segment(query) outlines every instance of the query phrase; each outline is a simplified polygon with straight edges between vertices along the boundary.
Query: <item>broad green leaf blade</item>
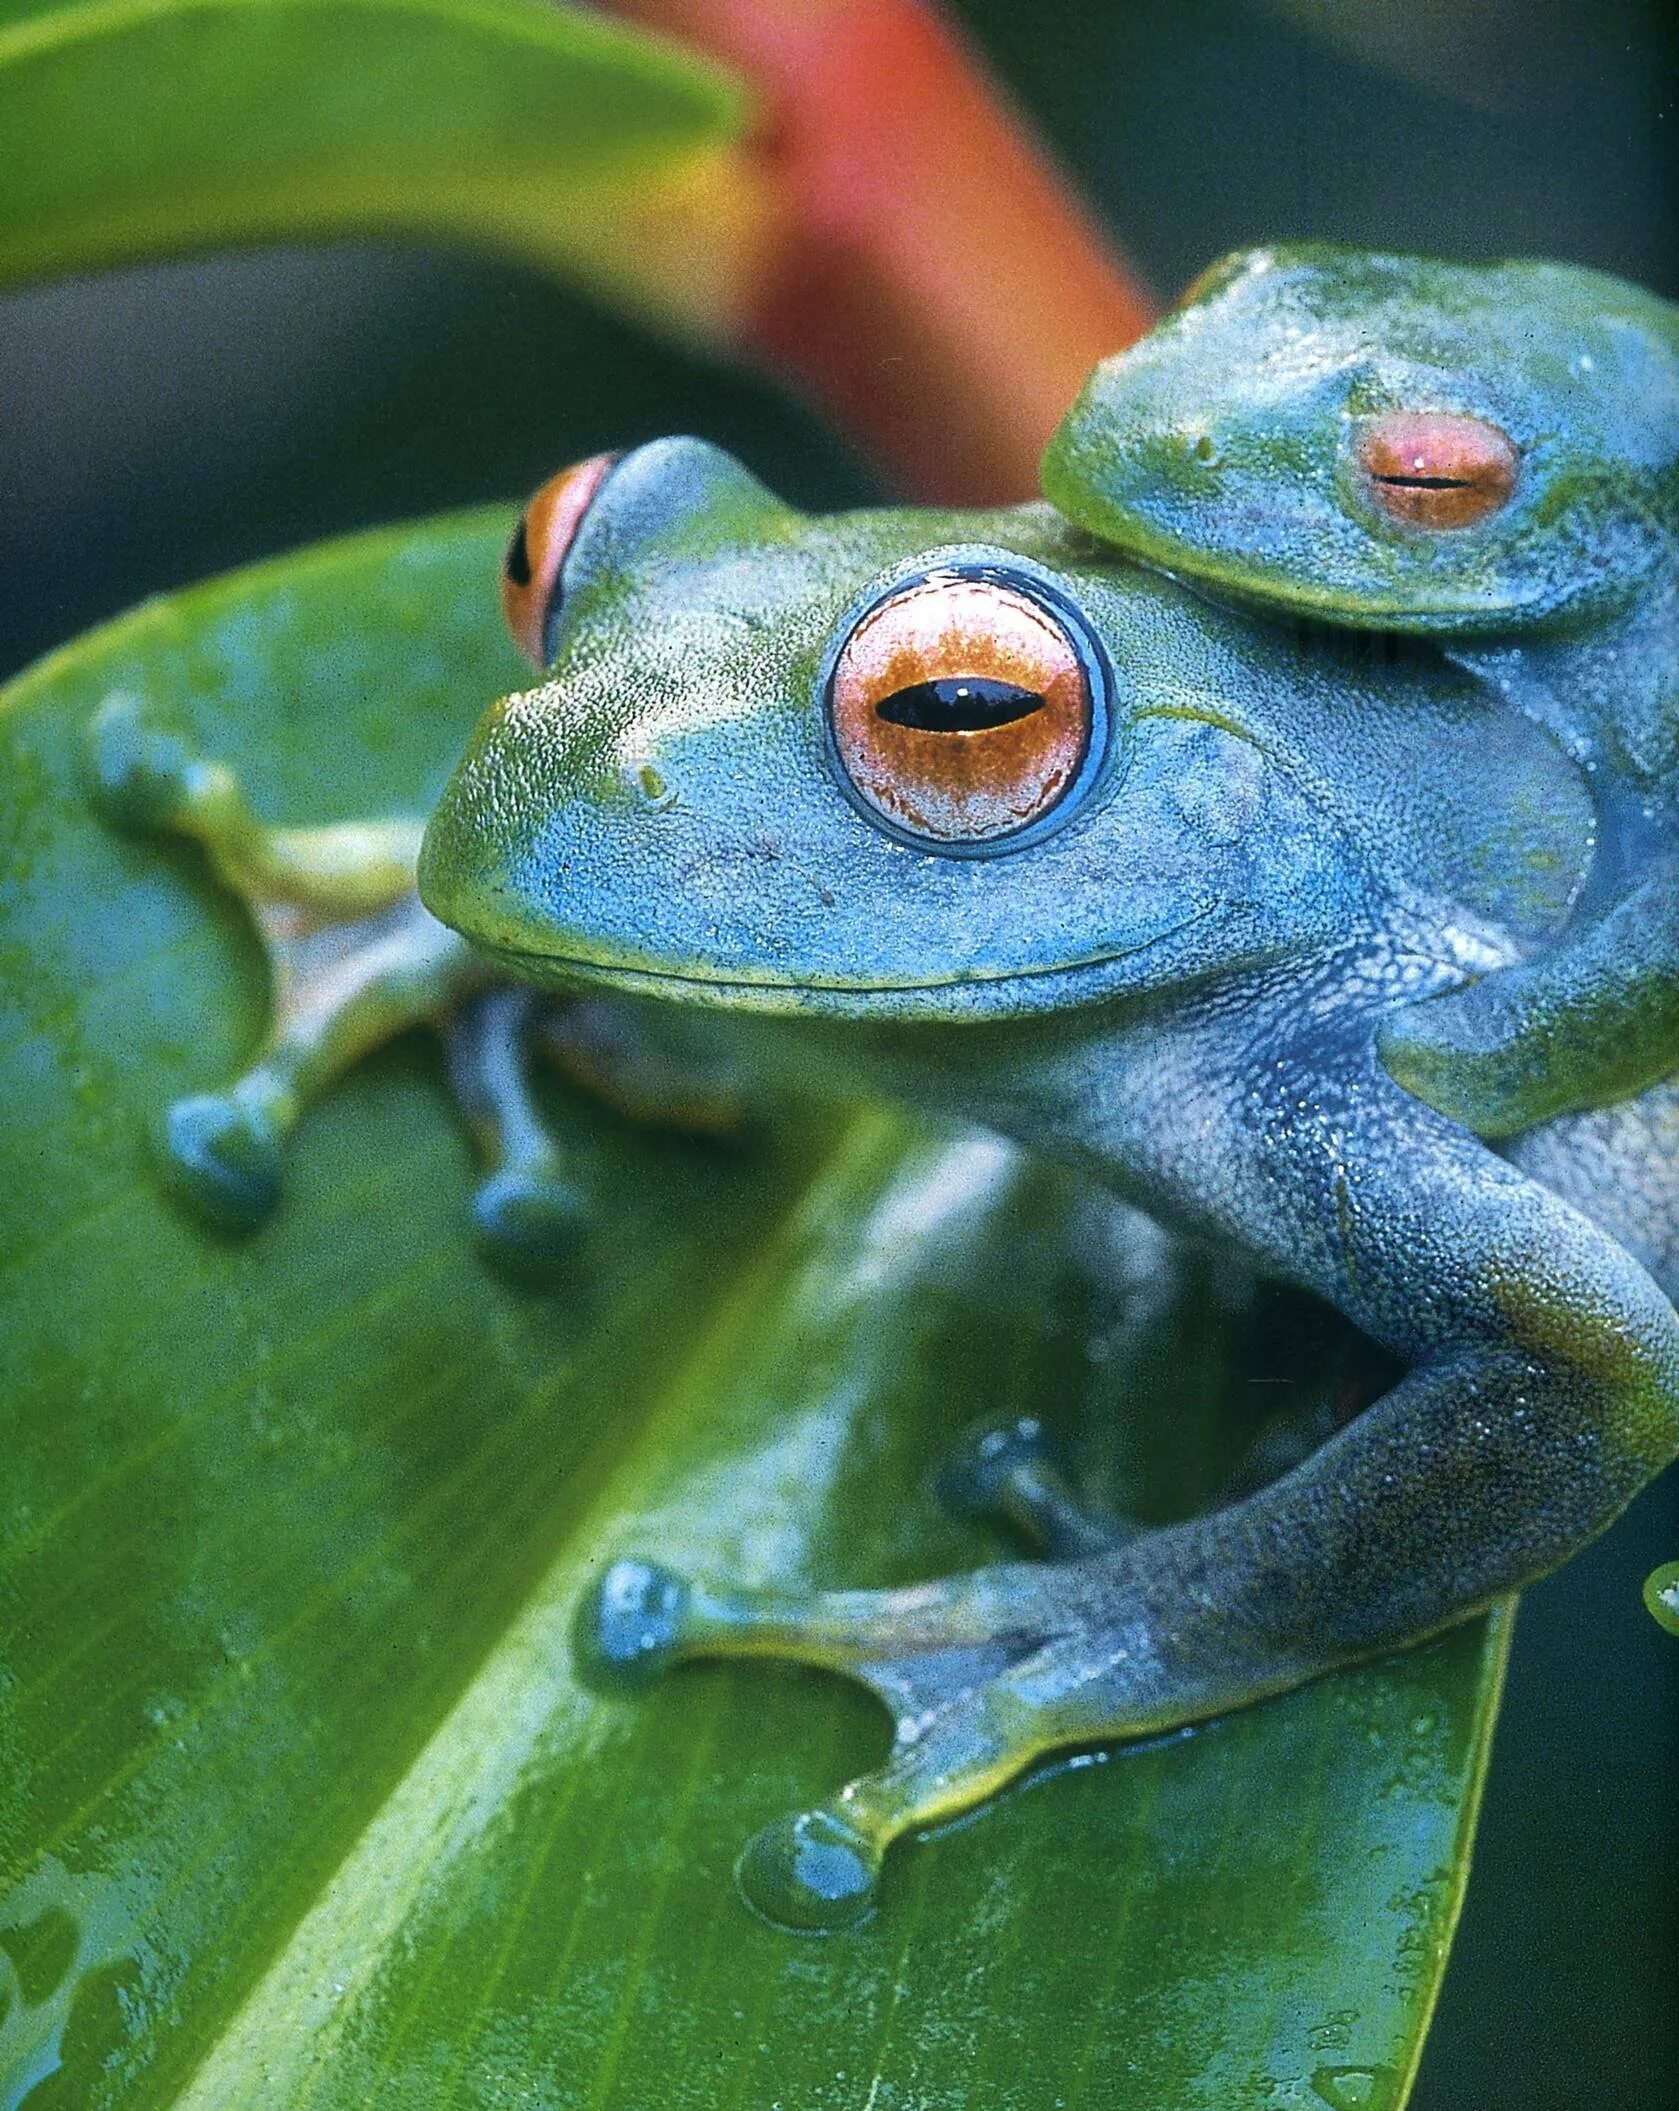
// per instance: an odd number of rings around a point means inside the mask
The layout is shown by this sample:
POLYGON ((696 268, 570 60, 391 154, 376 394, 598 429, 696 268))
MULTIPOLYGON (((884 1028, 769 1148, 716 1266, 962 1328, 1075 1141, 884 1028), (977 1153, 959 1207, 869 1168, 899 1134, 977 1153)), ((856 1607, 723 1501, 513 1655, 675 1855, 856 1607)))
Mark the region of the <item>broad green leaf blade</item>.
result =
POLYGON ((200 1233, 161 1199, 144 1134, 164 1099, 225 1078, 257 1035, 265 997, 252 938, 191 853, 109 834, 83 803, 79 728, 113 686, 170 696, 274 816, 322 820, 423 805, 486 697, 518 677, 487 592, 505 524, 496 513, 359 538, 150 606, 56 656, 12 687, 0 723, 5 918, 0 957, 0 1429, 0 2103, 148 2106, 899 2106, 1391 2111, 1412 2069, 1458 1903, 1506 1632, 1502 1618, 1179 1739, 1052 1768, 978 1821, 896 1851, 881 1913, 853 1936, 801 1942, 754 1921, 729 1880, 745 1837, 879 1756, 886 1726, 855 1688, 775 1666, 691 1666, 637 1702, 592 1698, 573 1682, 566 1637, 573 1604, 604 1558, 636 1550, 740 1579, 883 1583, 971 1564, 995 1544, 939 1516, 929 1470, 971 1419, 1046 1410, 1094 1478, 1153 1516, 1206 1500, 1248 1448, 1261 1398, 1273 1438, 1346 1376, 1353 1345, 1309 1306, 1173 1262, 1147 1228, 984 1142, 869 1113, 724 1150, 649 1136, 557 1096, 552 1111, 603 1205, 590 1261, 565 1295, 515 1294, 484 1272, 464 1230, 470 1169, 428 1044, 393 1048, 304 1125, 281 1218, 244 1245, 200 1233))
POLYGON ((691 315, 714 302, 716 259, 681 254, 690 211, 725 215, 742 96, 720 68, 634 30, 539 0, 85 0, 0 28, 0 285, 212 245, 388 230, 463 239, 516 251, 598 283, 657 313, 691 315))

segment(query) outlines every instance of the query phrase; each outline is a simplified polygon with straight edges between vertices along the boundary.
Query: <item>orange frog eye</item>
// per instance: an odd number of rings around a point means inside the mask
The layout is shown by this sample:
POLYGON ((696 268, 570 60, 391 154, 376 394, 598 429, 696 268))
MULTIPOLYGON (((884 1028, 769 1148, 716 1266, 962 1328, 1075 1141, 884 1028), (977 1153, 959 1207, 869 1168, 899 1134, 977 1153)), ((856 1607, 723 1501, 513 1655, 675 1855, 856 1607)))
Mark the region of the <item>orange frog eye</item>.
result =
POLYGON ((1096 648, 1071 609, 1060 607, 1034 585, 983 568, 939 571, 892 590, 859 617, 839 646, 827 687, 833 749, 860 804, 893 829, 935 847, 961 851, 999 845, 1044 821, 1098 761, 1104 708, 1096 648))
POLYGON ((1358 434, 1357 459, 1373 498, 1394 518, 1433 530, 1454 530, 1474 525, 1505 505, 1515 489, 1521 461, 1514 445, 1498 427, 1472 416, 1442 412, 1394 411, 1369 419, 1358 434))
POLYGON ((503 562, 501 589, 506 624, 521 652, 541 672, 550 660, 549 642, 558 608, 562 567, 590 505, 619 456, 602 453, 560 472, 538 491, 520 517, 503 562))

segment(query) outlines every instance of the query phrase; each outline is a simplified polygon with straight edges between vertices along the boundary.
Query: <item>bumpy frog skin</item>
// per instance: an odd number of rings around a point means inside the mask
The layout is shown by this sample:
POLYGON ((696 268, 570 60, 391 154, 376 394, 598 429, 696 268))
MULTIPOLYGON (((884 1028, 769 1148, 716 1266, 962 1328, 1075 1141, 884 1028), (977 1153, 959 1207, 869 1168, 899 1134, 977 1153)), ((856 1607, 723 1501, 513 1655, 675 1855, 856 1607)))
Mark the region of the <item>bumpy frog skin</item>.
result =
POLYGON ((799 516, 701 442, 645 446, 593 478, 546 553, 515 543, 511 613, 552 664, 542 682, 489 711, 425 835, 419 875, 426 906, 504 969, 560 990, 614 991, 708 1012, 733 1043, 807 1088, 882 1091, 993 1127, 1070 1161, 1172 1224, 1219 1239, 1330 1299, 1405 1365, 1404 1378, 1309 1459, 1257 1494, 1169 1528, 1107 1539, 1045 1495, 1041 1522, 1079 1559, 1013 1563, 910 1589, 791 1596, 713 1589, 634 1558, 616 1562, 580 1616, 580 1651, 597 1675, 633 1681, 690 1654, 782 1654, 852 1672, 886 1697, 900 1728, 888 1765, 755 1840, 740 1865, 747 1896, 784 1925, 828 1930, 867 1912, 889 1842, 980 1802, 1046 1751, 1188 1724, 1433 1632, 1550 1569, 1599 1531, 1679 1446, 1679 1316, 1646 1267, 1672 1264, 1679 1130, 1671 1092, 1541 1132, 1547 1185, 1397 1085, 1376 1054, 1387 1012, 1541 953, 1565 922, 1592 857, 1592 813, 1580 773, 1548 734, 1436 652, 1254 621, 1101 551, 1043 506, 985 515, 799 516))
POLYGON ((1397 1016, 1382 1034, 1383 1055, 1395 1077, 1483 1134, 1510 1134, 1561 1110, 1607 1103, 1679 1067, 1679 310, 1620 281, 1567 265, 1521 262, 1474 266, 1310 246, 1241 254, 1214 268, 1150 337, 1098 369, 1052 443, 1044 487, 1063 513, 1126 552, 1246 605, 1324 623, 1427 637, 1518 709, 1559 732, 1590 776, 1604 832, 1593 870, 1560 943, 1543 957, 1397 1016))

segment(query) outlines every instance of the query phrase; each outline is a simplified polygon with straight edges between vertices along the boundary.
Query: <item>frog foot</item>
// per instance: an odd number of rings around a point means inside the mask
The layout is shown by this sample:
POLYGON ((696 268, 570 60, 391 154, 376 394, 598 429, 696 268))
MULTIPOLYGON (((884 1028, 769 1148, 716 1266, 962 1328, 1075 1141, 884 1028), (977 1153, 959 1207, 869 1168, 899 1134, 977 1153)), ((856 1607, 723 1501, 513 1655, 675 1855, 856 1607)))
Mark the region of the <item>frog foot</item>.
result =
POLYGON ((1065 1740, 1051 1708, 1037 1708, 1019 1680, 1074 1626, 1078 1592, 1064 1600, 1048 1579, 1065 1579, 1072 1570, 1028 1564, 1005 1565, 941 1583, 874 1592, 790 1593, 718 1590, 651 1562, 621 1559, 605 1571, 579 1608, 573 1633, 578 1671, 597 1691, 634 1691, 687 1658, 732 1655, 784 1657, 846 1672, 873 1690, 893 1715, 898 1730, 887 1766, 850 1783, 828 1802, 770 1825, 746 1846, 735 1873, 748 1904, 771 1924, 801 1933, 829 1933, 857 1924, 873 1910, 884 1856, 891 1841, 986 1800, 1041 1752, 1065 1740))
POLYGON ((253 1065, 221 1091, 187 1095, 167 1108, 157 1138, 165 1179, 195 1212, 225 1231, 250 1231, 271 1217, 283 1194, 285 1144, 306 1107, 352 1064, 400 1031, 421 1023, 450 1035, 450 1074, 488 1171, 472 1205, 478 1241, 489 1256, 519 1276, 554 1273, 574 1255, 588 1212, 585 1198, 539 1119, 529 1075, 532 1045, 542 1038, 535 997, 496 985, 481 958, 421 906, 413 883, 420 824, 380 820, 309 829, 274 828, 256 818, 232 769, 202 754, 185 726, 132 693, 118 691, 97 710, 88 729, 88 763, 94 801, 118 827, 185 836, 200 844, 221 880, 246 903, 268 959, 275 999, 273 1023, 253 1065))
MULTIPOLYGON (((855 1924, 872 1912, 884 1853, 892 1840, 982 1801, 1068 1733, 1051 1691, 1040 1705, 1008 1682, 1059 1649, 1076 1655, 1085 1618, 1089 1559, 1130 1543, 1141 1528, 1078 1497, 1043 1423, 1027 1417, 970 1431, 944 1460, 936 1478, 942 1500, 961 1515, 1002 1520, 1061 1564, 1007 1563, 948 1581, 893 1590, 806 1594, 715 1589, 651 1561, 615 1561, 581 1603, 573 1629, 575 1659, 584 1681, 602 1692, 635 1692, 686 1659, 725 1655, 785 1656, 849 1674, 870 1688, 891 1712, 898 1730, 888 1766, 843 1788, 831 1802, 772 1824, 748 1843, 735 1872, 744 1897, 765 1920, 792 1931, 823 1934, 855 1924)), ((1077 1682, 1071 1665, 1049 1678, 1077 1682)))

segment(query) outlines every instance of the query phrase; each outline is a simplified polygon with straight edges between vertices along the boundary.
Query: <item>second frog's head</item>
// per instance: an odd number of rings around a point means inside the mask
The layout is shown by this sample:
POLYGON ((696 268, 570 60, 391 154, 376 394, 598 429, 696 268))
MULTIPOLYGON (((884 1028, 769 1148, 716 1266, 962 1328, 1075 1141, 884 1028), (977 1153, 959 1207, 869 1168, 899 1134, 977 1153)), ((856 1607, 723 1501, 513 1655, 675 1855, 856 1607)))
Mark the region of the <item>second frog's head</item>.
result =
POLYGON ((1232 598, 1342 624, 1424 633, 1476 633, 1564 626, 1624 607, 1659 577, 1671 583, 1679 554, 1679 310, 1621 281, 1573 266, 1532 261, 1476 265, 1315 246, 1241 253, 1203 275, 1174 314, 1134 347, 1099 367, 1051 443, 1044 488, 1063 512, 1116 546, 1232 598))

